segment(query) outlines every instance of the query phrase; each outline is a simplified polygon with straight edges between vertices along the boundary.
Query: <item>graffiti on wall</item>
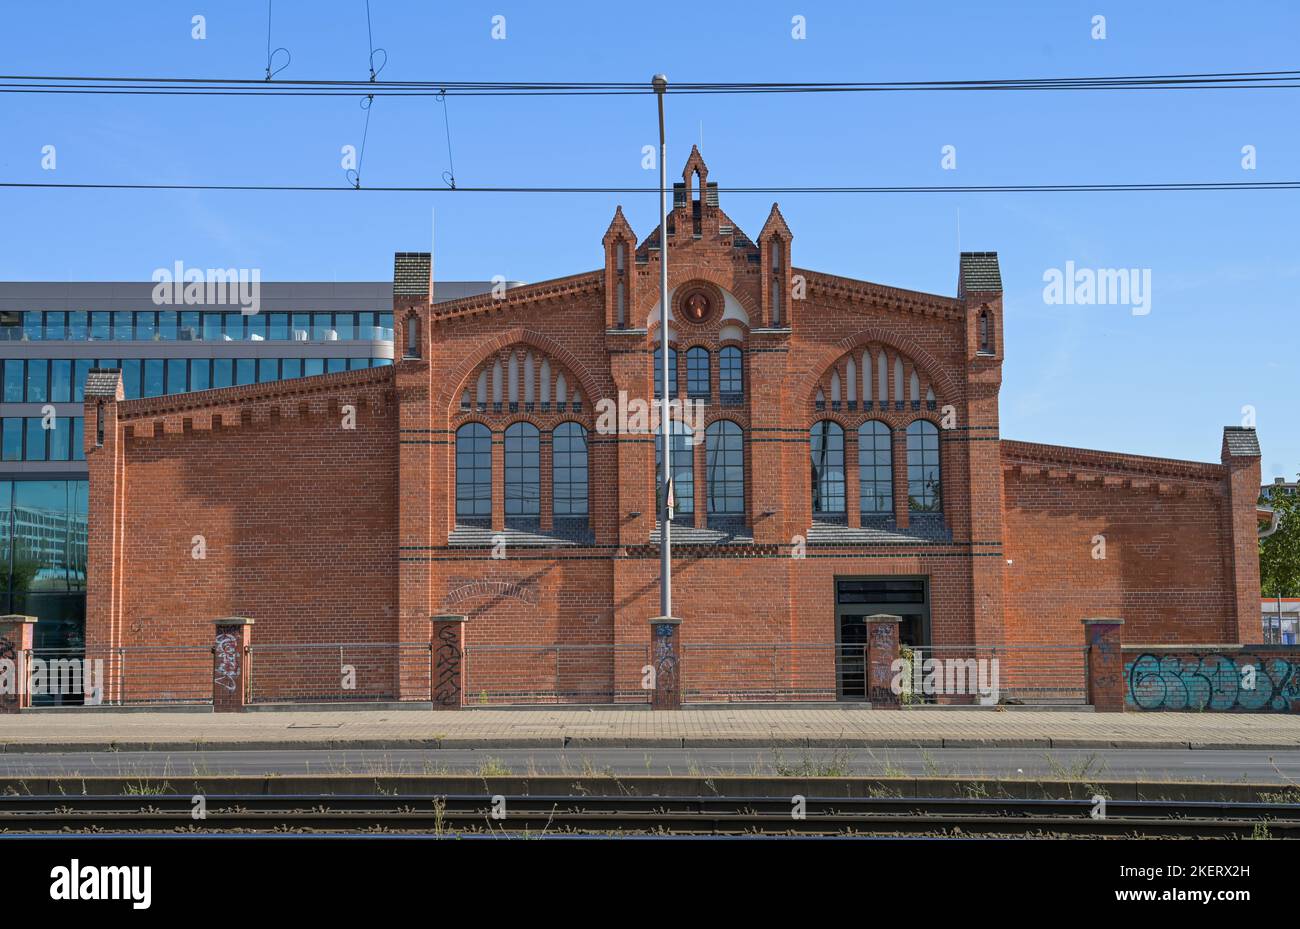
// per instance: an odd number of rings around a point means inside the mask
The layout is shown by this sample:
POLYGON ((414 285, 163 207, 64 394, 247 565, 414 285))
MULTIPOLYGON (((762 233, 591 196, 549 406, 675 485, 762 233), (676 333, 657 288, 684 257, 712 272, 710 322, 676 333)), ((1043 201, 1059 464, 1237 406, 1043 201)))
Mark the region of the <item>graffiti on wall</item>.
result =
POLYGON ((1125 663, 1126 702, 1129 707, 1142 710, 1284 713, 1300 711, 1300 652, 1294 658, 1256 653, 1227 654, 1220 652, 1158 654, 1147 652, 1125 663))
POLYGON ((236 684, 240 671, 240 660, 238 644, 239 635, 231 633, 221 633, 216 636, 214 651, 216 658, 216 674, 214 679, 215 683, 233 693, 236 689, 236 684))
POLYGON ((459 707, 461 703, 461 667, 462 651, 459 644, 460 638, 460 630, 457 624, 446 623, 437 632, 438 643, 435 654, 436 678, 434 688, 434 701, 443 707, 459 707))

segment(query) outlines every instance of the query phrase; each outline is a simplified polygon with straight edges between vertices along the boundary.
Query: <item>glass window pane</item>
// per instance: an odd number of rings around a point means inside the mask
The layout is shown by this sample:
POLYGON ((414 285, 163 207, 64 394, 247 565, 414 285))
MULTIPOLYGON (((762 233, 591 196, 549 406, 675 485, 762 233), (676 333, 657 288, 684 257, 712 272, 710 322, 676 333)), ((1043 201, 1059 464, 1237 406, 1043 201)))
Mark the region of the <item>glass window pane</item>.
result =
POLYGON ((24 314, 23 334, 26 341, 39 341, 43 339, 43 313, 39 311, 29 311, 24 314))
POLYGON ((304 359, 304 375, 309 376, 318 375, 324 373, 324 359, 315 358, 304 359))
POLYGON ((87 340, 88 330, 88 315, 86 311, 73 311, 68 314, 68 339, 79 341, 87 340))
POLYGON ((312 315, 312 341, 322 341, 327 339, 332 328, 332 314, 326 313, 318 313, 312 315))
POLYGON ((84 447, 84 417, 72 417, 72 424, 71 447, 72 460, 84 460, 85 456, 84 447))
POLYGON ((26 398, 28 402, 48 402, 48 377, 49 365, 47 359, 27 359, 27 382, 26 398))
POLYGON ((143 396, 148 397, 154 397, 164 395, 164 361, 160 359, 149 359, 144 361, 144 385, 143 396))
POLYGON ((744 490, 743 467, 744 461, 743 434, 738 424, 730 421, 720 420, 710 424, 706 432, 706 465, 708 514, 735 517, 744 515, 744 490))
POLYGON ((257 378, 259 382, 264 382, 273 381, 278 379, 278 359, 268 359, 264 358, 258 360, 258 371, 257 378))
POLYGON ((941 511, 941 486, 938 429, 934 424, 924 420, 917 420, 909 424, 907 431, 908 482, 909 508, 914 511, 931 512, 941 511))
POLYGON ((490 431, 482 423, 468 423, 456 431, 456 523, 490 525, 491 518, 492 460, 490 431))
POLYGON ((217 313, 206 312, 202 314, 202 338, 206 341, 222 341, 222 318, 223 314, 217 313))
POLYGON ((340 358, 333 358, 328 359, 327 368, 327 373, 333 373, 346 370, 346 359, 340 358))
POLYGON ((49 459, 55 461, 68 461, 70 456, 71 418, 61 417, 55 420, 55 428, 49 433, 49 459))
POLYGON ((4 402, 22 402, 24 397, 25 371, 24 361, 20 359, 6 359, 4 365, 4 402))
POLYGON ((124 394, 127 399, 137 399, 141 397, 142 359, 124 359, 122 368, 123 386, 124 394))
POLYGON ((834 515, 843 514, 845 510, 844 439, 842 427, 832 421, 823 421, 814 424, 810 434, 812 469, 812 498, 814 515, 834 515))
POLYGON ((84 590, 87 545, 86 518, 87 481, 15 481, 13 496, 13 582, 15 590, 84 590))
POLYGON ((185 392, 188 388, 187 381, 187 359, 167 359, 167 376, 166 393, 172 394, 185 392))
POLYGON ((134 339, 134 326, 133 313, 129 311, 118 311, 113 313, 113 340, 128 341, 134 339))
POLYGON ((14 417, 5 417, 2 422, 2 434, 3 460, 10 461, 22 461, 23 433, 23 419, 14 417))
POLYGON ((256 366, 255 359, 243 358, 236 360, 236 385, 246 385, 255 383, 256 379, 256 366))
POLYGON ((34 461, 41 461, 46 460, 46 437, 49 430, 45 430, 43 418, 38 417, 30 417, 25 419, 26 425, 26 437, 25 460, 34 461))
POLYGON ((176 341, 178 338, 178 313, 175 311, 161 311, 158 315, 158 328, 159 338, 163 341, 176 341))
POLYGON ((210 374, 210 359, 193 359, 189 361, 190 371, 190 388, 194 391, 206 390, 211 387, 210 374))
MULTIPOLYGON (((73 382, 74 392, 73 400, 78 403, 84 399, 84 390, 87 374, 94 364, 92 359, 75 359, 74 364, 74 378, 73 382)), ((6 386, 8 382, 8 370, 6 366, 6 386)))
POLYGON ((302 377, 302 359, 294 358, 289 359, 282 359, 281 364, 282 371, 281 375, 283 379, 290 379, 302 377))
POLYGON ((180 325, 178 336, 180 340, 193 341, 200 340, 203 335, 201 327, 201 314, 197 311, 181 311, 180 316, 180 325))
POLYGON ((349 313, 336 313, 334 316, 334 326, 338 339, 343 340, 351 340, 356 338, 355 331, 355 314, 349 313))
POLYGON ((141 341, 154 341, 158 331, 157 319, 158 314, 154 312, 136 312, 135 317, 135 339, 141 341))
POLYGON ((259 313, 247 316, 248 336, 249 340, 256 341, 264 341, 267 337, 267 317, 259 313))
POLYGON ((280 341, 289 339, 289 315, 286 313, 274 313, 270 315, 269 335, 269 339, 280 341))
POLYGON ((56 359, 51 361, 50 401, 55 402, 72 402, 72 362, 68 359, 56 359))
POLYGON ((303 313, 296 313, 292 315, 292 321, 293 339, 296 341, 307 341, 310 336, 310 315, 303 313))
POLYGON ((105 311, 95 311, 90 314, 90 340, 107 340, 110 338, 111 326, 111 318, 109 313, 105 311))
POLYGON ((213 359, 212 387, 217 388, 225 388, 233 385, 234 371, 233 359, 225 358, 213 359))
POLYGON ((369 366, 369 359, 363 357, 359 358, 356 357, 348 359, 348 370, 356 370, 370 367, 369 366))
POLYGON ((375 320, 376 314, 369 312, 363 312, 358 314, 358 325, 356 338, 360 340, 373 340, 378 338, 375 331, 375 320))
POLYGON ((63 340, 66 338, 65 329, 66 312, 47 312, 45 315, 45 340, 63 340))
POLYGON ((891 435, 890 429, 885 423, 878 421, 867 421, 859 429, 859 457, 860 513, 865 514, 887 514, 893 512, 893 497, 891 435))
POLYGON ((223 313, 223 333, 226 340, 231 341, 243 341, 245 332, 245 318, 243 314, 238 312, 223 313))

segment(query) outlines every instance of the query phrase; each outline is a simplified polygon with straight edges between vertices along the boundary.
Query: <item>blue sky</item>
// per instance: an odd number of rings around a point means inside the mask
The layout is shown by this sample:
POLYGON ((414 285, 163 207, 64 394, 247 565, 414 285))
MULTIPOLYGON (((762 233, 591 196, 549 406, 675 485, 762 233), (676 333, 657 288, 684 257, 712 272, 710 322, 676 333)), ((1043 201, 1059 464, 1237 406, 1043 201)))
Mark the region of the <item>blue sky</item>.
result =
MULTIPOLYGON (((1006 303, 1002 435, 1010 438, 1200 460, 1218 460, 1221 429, 1255 408, 1266 476, 1300 472, 1300 225, 1300 191, 1133 194, 784 195, 780 206, 793 230, 796 265, 904 287, 952 295, 959 247, 1000 252, 1006 303), (1043 273, 1071 261, 1078 267, 1151 269, 1153 294, 1149 316, 1118 306, 1050 306, 1043 301, 1043 273)), ((1300 5, 1284 0, 1246 4, 1176 2, 782 3, 437 3, 371 0, 375 43, 389 52, 385 80, 643 80, 660 70, 676 81, 980 79, 1289 69, 1300 60, 1300 5), (791 16, 806 17, 807 39, 791 39, 791 16), (1090 38, 1095 14, 1107 16, 1107 39, 1090 38), (490 38, 494 14, 506 16, 506 40, 490 38)), ((707 96, 669 98, 670 174, 678 174, 692 143, 697 143, 721 185, 938 184, 1263 180, 1300 179, 1298 90, 707 96), (1241 169, 1243 145, 1256 146, 1258 169, 1241 169), (957 147, 956 171, 939 166, 945 144, 957 147)), ((146 279, 157 266, 258 267, 266 280, 386 279, 394 251, 428 248, 432 210, 437 208, 437 273, 442 278, 539 280, 592 269, 600 263, 599 240, 618 201, 640 236, 654 228, 657 205, 654 195, 580 195, 54 191, 0 191, 0 280, 146 279)), ((339 184, 341 145, 359 144, 364 116, 355 99, 0 96, 0 179, 12 181, 339 184), (41 170, 41 148, 57 146, 57 171, 41 170)), ((0 37, 0 72, 28 74, 259 78, 265 69, 266 3, 250 0, 10 3, 0 37), (207 17, 207 39, 191 39, 192 15, 207 17)), ((655 183, 640 158, 656 131, 653 97, 477 98, 449 101, 458 184, 640 186, 655 183)), ((365 0, 275 0, 272 41, 293 54, 284 79, 367 78, 365 0)), ((437 184, 448 166, 442 109, 430 99, 380 99, 373 110, 363 171, 365 184, 437 184)), ((749 234, 757 234, 773 197, 724 194, 723 207, 749 234)))

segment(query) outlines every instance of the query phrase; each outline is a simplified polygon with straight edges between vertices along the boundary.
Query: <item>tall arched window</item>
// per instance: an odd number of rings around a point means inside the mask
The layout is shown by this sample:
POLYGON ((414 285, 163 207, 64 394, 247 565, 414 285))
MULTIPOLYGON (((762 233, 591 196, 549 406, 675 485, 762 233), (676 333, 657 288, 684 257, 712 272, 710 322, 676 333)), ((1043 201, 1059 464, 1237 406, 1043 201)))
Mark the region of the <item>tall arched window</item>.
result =
POLYGON ((812 505, 814 517, 843 517, 845 510, 844 439, 842 426, 832 421, 821 421, 814 424, 810 433, 812 476, 812 505))
POLYGON ((586 429, 576 422, 565 422, 557 425, 553 432, 552 502, 555 519, 578 519, 585 521, 588 515, 588 458, 586 429))
MULTIPOLYGON (((670 422, 671 448, 670 470, 674 486, 674 521, 681 521, 683 517, 693 517, 694 488, 693 475, 694 445, 689 443, 693 432, 678 420, 670 422)), ((662 509, 661 487, 663 438, 662 434, 656 434, 656 455, 655 476, 657 512, 662 509)))
POLYGON ((859 455, 860 511, 863 515, 886 514, 893 512, 892 455, 890 428, 883 422, 872 420, 863 423, 859 429, 859 455))
POLYGON ((505 488, 505 517, 507 526, 517 526, 523 528, 537 528, 540 516, 540 469, 539 432, 536 426, 526 422, 517 422, 506 428, 504 440, 505 488))
POLYGON ((729 420, 718 420, 708 426, 706 432, 706 467, 708 515, 711 520, 717 517, 722 519, 744 517, 744 462, 743 433, 739 425, 729 420))
POLYGON ((421 358, 420 318, 416 315, 411 313, 406 319, 405 330, 406 342, 404 353, 404 358, 421 358))
POLYGON ((456 431, 456 524, 491 527, 492 462, 490 429, 482 423, 467 423, 456 431))
MULTIPOLYGON (((654 383, 654 393, 656 398, 663 398, 662 373, 662 349, 656 348, 653 353, 654 383)), ((677 397, 677 350, 669 347, 669 372, 670 390, 668 396, 670 400, 677 397)))
POLYGON ((924 420, 915 420, 907 428, 908 487, 910 510, 924 512, 937 512, 941 510, 941 480, 938 429, 934 424, 924 420))
POLYGON ((742 400, 744 391, 742 357, 741 349, 735 346, 726 346, 721 349, 719 356, 720 382, 720 401, 724 404, 737 404, 742 400))
POLYGON ((708 399, 710 395, 710 356, 708 350, 698 346, 687 350, 687 397, 693 399, 708 399))

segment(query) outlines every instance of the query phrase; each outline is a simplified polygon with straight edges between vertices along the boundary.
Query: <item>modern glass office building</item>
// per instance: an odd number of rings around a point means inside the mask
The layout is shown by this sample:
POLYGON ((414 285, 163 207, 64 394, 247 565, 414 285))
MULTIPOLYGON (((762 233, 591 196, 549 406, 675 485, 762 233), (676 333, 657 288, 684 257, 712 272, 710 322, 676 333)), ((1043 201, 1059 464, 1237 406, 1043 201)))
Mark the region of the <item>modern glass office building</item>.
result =
MULTIPOLYGON (((37 649, 80 648, 83 643, 87 552, 87 473, 82 450, 83 387, 90 368, 121 368, 127 399, 233 386, 390 364, 393 359, 392 282, 261 283, 257 313, 245 313, 237 306, 155 305, 153 283, 99 282, 0 282, 0 567, 4 578, 0 611, 39 616, 34 636, 37 649)), ((493 282, 439 282, 439 301, 490 292, 493 282)))

